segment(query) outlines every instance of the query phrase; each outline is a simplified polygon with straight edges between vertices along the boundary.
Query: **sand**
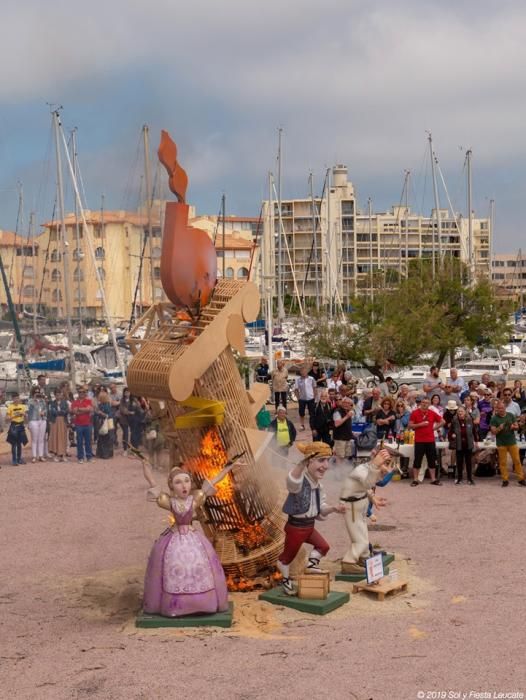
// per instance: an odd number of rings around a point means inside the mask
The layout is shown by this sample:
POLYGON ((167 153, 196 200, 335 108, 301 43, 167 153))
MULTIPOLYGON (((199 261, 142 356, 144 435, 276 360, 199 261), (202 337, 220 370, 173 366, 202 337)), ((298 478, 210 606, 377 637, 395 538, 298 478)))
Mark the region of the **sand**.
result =
MULTIPOLYGON (((503 490, 498 479, 479 479, 475 487, 453 485, 409 487, 409 481, 394 482, 382 491, 390 505, 378 513, 378 529, 370 534, 373 541, 396 553, 399 575, 409 578, 408 591, 381 602, 365 593, 353 595, 349 604, 322 618, 259 602, 255 593, 233 595, 236 619, 232 629, 138 630, 133 623, 140 604, 144 568, 151 545, 166 523, 166 514, 145 498, 146 487, 138 462, 122 457, 83 465, 49 463, 12 467, 4 454, 0 474, 0 531, 2 535, 2 566, 0 574, 0 698, 18 698, 222 698, 245 699, 302 697, 360 699, 462 697, 463 692, 525 692, 523 603, 525 576, 523 541, 526 506, 526 492, 513 481, 503 490)), ((334 572, 347 542, 342 518, 334 514, 319 527, 332 546, 326 564, 334 572)), ((330 497, 336 498, 344 468, 336 467, 325 483, 330 497)), ((335 583, 334 589, 351 590, 351 584, 335 583)))

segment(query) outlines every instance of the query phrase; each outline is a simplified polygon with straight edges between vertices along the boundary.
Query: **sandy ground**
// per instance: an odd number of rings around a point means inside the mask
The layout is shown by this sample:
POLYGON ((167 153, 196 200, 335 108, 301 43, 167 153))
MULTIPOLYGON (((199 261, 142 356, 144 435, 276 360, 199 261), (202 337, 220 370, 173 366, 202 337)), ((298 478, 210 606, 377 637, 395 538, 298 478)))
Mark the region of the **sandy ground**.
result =
MULTIPOLYGON (((10 466, 7 453, 1 457, 0 492, 1 571, 0 576, 0 698, 232 698, 236 700, 297 697, 366 699, 459 698, 478 692, 526 693, 526 676, 523 665, 525 560, 523 550, 526 492, 513 481, 503 490, 498 479, 479 479, 475 487, 453 485, 409 487, 409 481, 394 482, 382 492, 391 504, 379 514, 378 529, 370 535, 373 541, 396 553, 399 573, 409 579, 408 592, 380 602, 364 593, 351 596, 351 603, 322 618, 259 602, 256 594, 234 594, 235 624, 231 629, 137 630, 133 622, 140 605, 143 573, 149 549, 166 522, 166 514, 145 499, 145 485, 138 462, 120 457, 108 462, 10 466)), ((328 565, 334 571, 347 543, 342 518, 334 515, 319 527, 332 545, 328 565)), ((330 497, 336 497, 344 468, 336 466, 325 483, 330 497)), ((350 590, 350 584, 334 584, 335 589, 350 590)))

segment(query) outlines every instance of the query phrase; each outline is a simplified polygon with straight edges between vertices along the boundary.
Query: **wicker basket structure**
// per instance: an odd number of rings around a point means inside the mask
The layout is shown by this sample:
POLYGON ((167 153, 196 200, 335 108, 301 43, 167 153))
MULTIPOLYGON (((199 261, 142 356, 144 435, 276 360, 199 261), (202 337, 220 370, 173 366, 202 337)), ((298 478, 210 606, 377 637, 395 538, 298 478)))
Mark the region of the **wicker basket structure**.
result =
POLYGON ((167 304, 159 304, 151 308, 137 323, 128 338, 134 355, 128 370, 128 385, 133 393, 165 402, 172 426, 178 416, 186 415, 188 409, 181 403, 190 396, 222 402, 225 408, 221 422, 214 425, 169 430, 166 437, 185 465, 192 473, 197 486, 222 468, 230 455, 244 453, 245 466, 236 466, 221 484, 216 495, 207 499, 203 508, 202 526, 208 538, 212 541, 227 574, 252 578, 273 566, 282 549, 284 537, 280 493, 270 476, 270 470, 262 451, 269 436, 257 430, 255 417, 267 397, 259 385, 259 395, 246 391, 231 345, 244 339, 244 323, 255 319, 259 305, 259 295, 253 283, 223 279, 218 284, 212 300, 194 323, 180 323, 174 308, 167 304), (147 329, 142 338, 137 338, 138 328, 147 329), (203 446, 208 443, 209 453, 203 446))

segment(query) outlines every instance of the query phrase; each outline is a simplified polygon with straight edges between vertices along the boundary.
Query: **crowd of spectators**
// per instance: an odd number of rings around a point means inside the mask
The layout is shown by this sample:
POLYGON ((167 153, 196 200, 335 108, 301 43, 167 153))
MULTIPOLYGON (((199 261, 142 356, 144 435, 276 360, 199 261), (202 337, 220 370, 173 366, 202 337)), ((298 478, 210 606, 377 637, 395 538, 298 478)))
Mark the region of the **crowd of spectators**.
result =
POLYGON ((13 394, 2 415, 3 421, 0 430, 6 431, 6 438, 11 447, 11 461, 13 466, 25 464, 23 448, 31 441, 29 458, 33 463, 47 461, 66 462, 75 460, 79 463, 91 462, 95 459, 111 459, 118 451, 126 457, 130 449, 139 450, 145 449, 151 462, 156 465, 164 443, 161 418, 162 411, 156 406, 151 406, 146 399, 131 394, 128 388, 120 388, 117 384, 81 386, 73 394, 67 381, 53 389, 49 389, 46 376, 41 374, 26 401, 17 393, 13 394))
POLYGON ((262 366, 265 378, 270 384, 277 415, 269 428, 275 432, 280 451, 285 455, 296 438, 296 428, 287 416, 287 400, 291 392, 298 403, 298 431, 306 431, 306 415, 313 439, 323 441, 332 446, 335 456, 340 459, 355 458, 364 428, 374 435, 376 444, 383 442, 396 446, 409 439, 414 446, 412 485, 417 487, 421 482, 418 477, 425 457, 433 485, 441 485, 440 472, 449 471, 455 473, 455 483, 462 484, 465 474, 468 484, 474 484, 473 457, 491 446, 498 462, 503 487, 509 484, 508 455, 512 461, 519 485, 526 485, 521 462, 526 430, 526 393, 521 380, 516 380, 511 387, 503 378, 492 378, 487 372, 479 379, 463 379, 455 368, 442 373, 433 365, 421 388, 415 389, 403 383, 399 388, 389 375, 375 387, 368 388, 343 365, 336 367, 332 372, 325 370, 319 360, 303 365, 291 383, 285 361, 280 360, 272 372, 264 362, 259 364, 255 376, 261 376, 262 366), (447 445, 445 465, 440 458, 437 443, 447 445))

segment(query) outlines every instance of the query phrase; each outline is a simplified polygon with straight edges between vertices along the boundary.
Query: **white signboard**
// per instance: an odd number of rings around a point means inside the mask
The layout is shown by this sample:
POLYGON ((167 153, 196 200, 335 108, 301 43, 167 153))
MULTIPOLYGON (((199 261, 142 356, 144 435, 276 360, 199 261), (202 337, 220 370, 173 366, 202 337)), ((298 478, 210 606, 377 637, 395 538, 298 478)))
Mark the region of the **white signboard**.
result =
POLYGON ((366 575, 367 583, 370 584, 383 578, 384 574, 383 561, 382 554, 377 554, 377 555, 370 557, 366 559, 366 575))

